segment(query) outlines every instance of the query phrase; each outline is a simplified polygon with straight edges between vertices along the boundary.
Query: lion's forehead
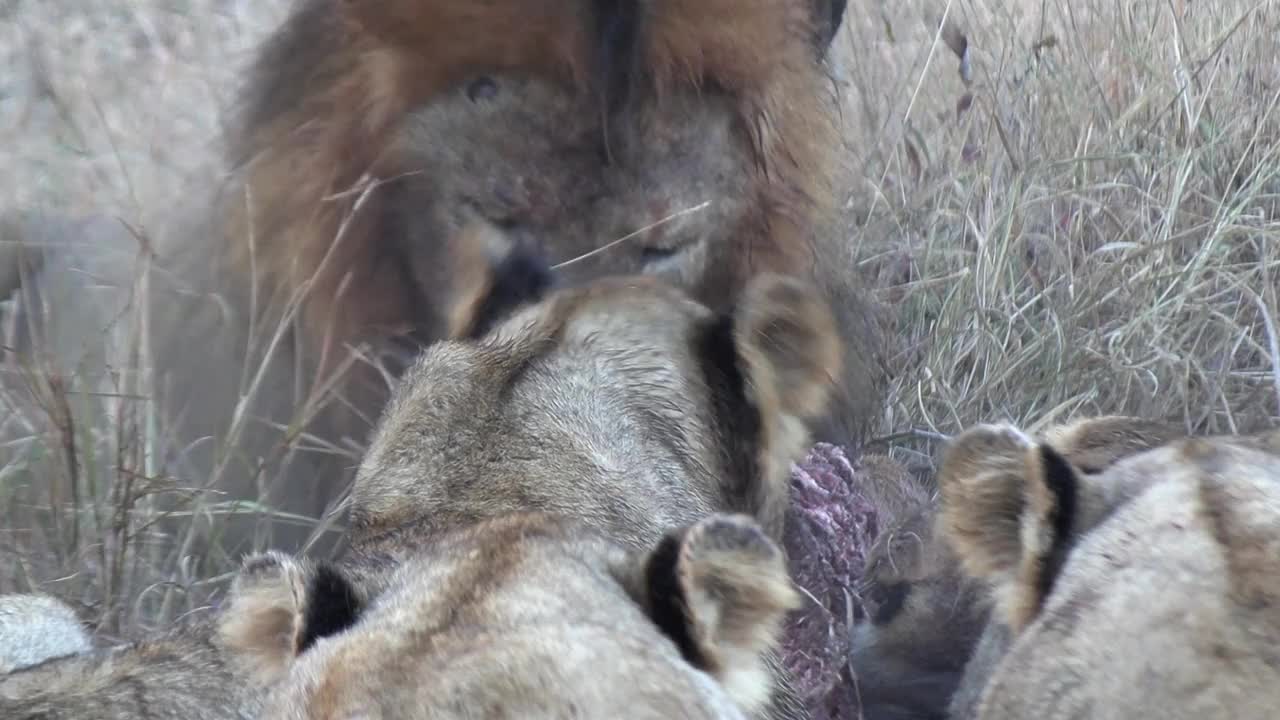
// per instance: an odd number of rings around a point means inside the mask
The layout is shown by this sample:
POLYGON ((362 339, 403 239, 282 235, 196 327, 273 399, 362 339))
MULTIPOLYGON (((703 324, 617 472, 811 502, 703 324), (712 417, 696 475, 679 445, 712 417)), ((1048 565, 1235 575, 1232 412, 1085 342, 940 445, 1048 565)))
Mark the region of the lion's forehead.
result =
POLYGON ((1189 438, 1121 460, 1096 479, 1096 484, 1113 495, 1103 520, 1074 539, 1072 556, 1104 556, 1114 565, 1125 557, 1152 557, 1151 562, 1159 564, 1165 555, 1205 556, 1198 546, 1207 543, 1227 553, 1237 548, 1239 535, 1247 534, 1255 541, 1267 543, 1280 541, 1280 455, 1248 438, 1189 438), (1153 542, 1155 536, 1167 536, 1165 542, 1153 542))
MULTIPOLYGON (((361 707, 415 708, 434 717, 482 707, 533 717, 573 708, 590 716, 661 717, 664 712, 683 716, 737 718, 741 713, 713 679, 687 662, 676 647, 645 614, 608 569, 626 553, 587 534, 559 536, 553 527, 549 535, 506 545, 501 534, 444 545, 432 555, 407 562, 361 620, 347 632, 322 639, 304 655, 274 699, 279 707, 316 716, 345 717, 361 707)), ((512 532, 543 532, 545 527, 511 527, 512 532)))
POLYGON ((687 664, 667 640, 627 626, 604 626, 567 623, 507 628, 494 632, 461 632, 438 643, 439 650, 381 660, 370 652, 338 652, 299 668, 273 698, 277 707, 287 706, 325 717, 349 717, 354 711, 367 711, 371 706, 396 716, 411 708, 407 717, 473 717, 477 715, 522 717, 561 716, 569 709, 589 717, 672 717, 741 718, 741 712, 709 675, 687 664))
MULTIPOLYGON (((708 322, 712 312, 670 284, 650 276, 630 275, 599 278, 581 286, 567 287, 535 302, 518 307, 479 341, 442 341, 425 348, 403 383, 409 387, 429 387, 432 391, 500 380, 500 376, 521 373, 531 360, 551 356, 577 355, 584 360, 616 360, 668 352, 689 342, 691 332, 708 322), (596 351, 608 345, 614 352, 601 354, 596 351)), ((430 399, 407 392, 419 403, 430 399)))
MULTIPOLYGON (((711 311, 668 285, 651 277, 602 278, 585 287, 565 289, 550 297, 516 311, 480 342, 441 342, 426 350, 405 382, 412 390, 401 395, 404 405, 415 407, 415 413, 436 411, 453 412, 455 403, 472 404, 474 395, 499 393, 509 398, 513 387, 530 384, 529 369, 540 366, 555 369, 555 381, 567 383, 608 376, 625 386, 665 387, 667 396, 677 394, 681 386, 703 381, 694 342, 711 320, 711 311)), ((543 377, 532 383, 543 393, 547 377, 543 377)))
MULTIPOLYGON (((1089 532, 1077 538, 1070 557, 1045 608, 1043 618, 1052 618, 1059 613, 1073 617, 1096 610, 1129 614, 1140 609, 1132 605, 1139 593, 1146 594, 1152 585, 1170 584, 1187 586, 1173 602, 1200 602, 1192 597, 1223 581, 1223 570, 1211 533, 1204 520, 1194 485, 1180 482, 1155 483, 1119 508, 1089 532)), ((1148 605, 1142 614, 1154 609, 1148 605)))

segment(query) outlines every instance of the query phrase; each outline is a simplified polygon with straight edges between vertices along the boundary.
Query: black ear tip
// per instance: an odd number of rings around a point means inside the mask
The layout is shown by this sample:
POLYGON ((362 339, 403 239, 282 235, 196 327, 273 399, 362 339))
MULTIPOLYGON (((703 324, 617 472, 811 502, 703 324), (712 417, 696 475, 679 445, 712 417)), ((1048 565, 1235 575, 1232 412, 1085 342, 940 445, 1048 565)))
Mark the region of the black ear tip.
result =
POLYGON ((361 602, 352 584, 339 570, 327 564, 320 564, 309 580, 306 596, 307 600, 303 634, 299 642, 298 653, 302 652, 318 639, 344 630, 356 622, 361 609, 361 602))
POLYGON ((1041 443, 1038 448, 1042 464, 1049 480, 1055 487, 1055 492, 1074 485, 1075 470, 1062 454, 1047 443, 1041 443))
POLYGON ((834 29, 838 29, 843 19, 847 6, 847 0, 832 0, 831 5, 830 17, 831 25, 834 29))
POLYGON ((1056 537, 1063 538, 1068 536, 1074 523, 1077 510, 1077 472, 1068 460, 1047 443, 1041 443, 1038 447, 1045 486, 1052 495, 1054 504, 1049 518, 1054 527, 1056 537))
POLYGON ((687 600, 680 578, 680 555, 683 533, 676 532, 665 535, 648 559, 645 570, 649 609, 652 620, 676 645, 686 660, 697 667, 706 667, 706 660, 693 637, 689 623, 687 600))

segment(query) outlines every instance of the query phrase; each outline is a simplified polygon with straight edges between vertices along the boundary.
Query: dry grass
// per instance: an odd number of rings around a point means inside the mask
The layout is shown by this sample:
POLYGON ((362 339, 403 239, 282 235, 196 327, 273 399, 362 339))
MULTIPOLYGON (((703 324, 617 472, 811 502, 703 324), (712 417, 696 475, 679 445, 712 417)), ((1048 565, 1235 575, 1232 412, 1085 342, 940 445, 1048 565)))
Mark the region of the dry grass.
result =
MULTIPOLYGON (((849 196, 849 241, 876 293, 894 309, 901 346, 891 365, 900 370, 882 420, 896 452, 929 461, 934 440, 980 420, 1009 419, 1032 427, 1080 413, 1124 412, 1178 419, 1190 430, 1219 432, 1265 426, 1280 417, 1278 150, 1280 7, 1271 2, 982 0, 899 3, 856 3, 839 43, 848 145, 856 172, 849 196), (937 19, 945 16, 954 27, 939 33, 937 19)), ((1 1, 0 168, 3 203, 110 211, 143 230, 160 222, 188 176, 208 170, 219 112, 245 51, 282 16, 280 2, 87 0, 69 14, 47 2, 1 1)), ((0 402, 0 590, 38 586, 81 601, 107 636, 141 630, 201 606, 223 582, 233 554, 192 557, 189 537, 165 535, 156 523, 160 498, 178 498, 164 507, 217 521, 202 482, 162 463, 165 434, 148 411, 149 379, 127 362, 96 373, 86 365, 9 368, 0 402)), ((140 352, 137 316, 113 321, 107 335, 121 358, 140 352)))
POLYGON ((1169 418, 1196 432, 1225 432, 1268 425, 1280 415, 1276 281, 1280 268, 1278 68, 1280 4, 1265 2, 935 2, 925 12, 901 7, 845 28, 850 50, 849 134, 862 169, 862 185, 853 190, 853 240, 879 293, 897 309, 902 348, 892 365, 903 369, 886 410, 886 431, 922 430, 945 435, 976 421, 1007 419, 1034 428, 1072 415, 1119 412, 1169 418), (960 31, 930 34, 918 17, 945 15, 960 31), (952 47, 967 51, 964 73, 952 47), (906 38, 887 43, 887 31, 906 38))
MULTIPOLYGON (((91 287, 91 293, 76 293, 78 301, 102 299, 90 313, 51 303, 36 332, 61 352, 35 364, 6 364, 0 412, 0 591, 44 589, 74 602, 107 638, 144 630, 201 607, 220 586, 235 559, 229 553, 193 555, 194 532, 174 534, 159 521, 167 517, 194 528, 194 518, 216 527, 229 513, 216 496, 202 492, 212 480, 190 477, 162 462, 170 448, 164 428, 155 426, 149 377, 140 369, 142 314, 131 300, 138 287, 113 287, 87 270, 65 283, 91 287)), ((0 3, 0 179, 2 208, 45 207, 76 212, 106 212, 140 233, 138 246, 182 197, 186 182, 215 170, 220 111, 230 99, 237 73, 255 44, 282 18, 286 3, 239 0, 143 1, 87 0, 71 10, 35 0, 10 0, 0 3)), ((6 314, 5 343, 25 332, 6 314)))

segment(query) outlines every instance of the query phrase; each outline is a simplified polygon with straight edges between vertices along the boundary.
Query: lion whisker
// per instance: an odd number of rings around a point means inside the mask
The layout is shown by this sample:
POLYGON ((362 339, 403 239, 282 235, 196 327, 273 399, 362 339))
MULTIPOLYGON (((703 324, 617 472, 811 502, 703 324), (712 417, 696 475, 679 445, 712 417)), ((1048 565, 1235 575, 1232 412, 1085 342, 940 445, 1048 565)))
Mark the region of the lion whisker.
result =
POLYGON ((628 240, 685 215, 703 210, 710 205, 712 201, 705 201, 696 206, 678 211, 660 219, 631 233, 581 255, 552 266, 552 270, 558 270, 601 253, 628 240))

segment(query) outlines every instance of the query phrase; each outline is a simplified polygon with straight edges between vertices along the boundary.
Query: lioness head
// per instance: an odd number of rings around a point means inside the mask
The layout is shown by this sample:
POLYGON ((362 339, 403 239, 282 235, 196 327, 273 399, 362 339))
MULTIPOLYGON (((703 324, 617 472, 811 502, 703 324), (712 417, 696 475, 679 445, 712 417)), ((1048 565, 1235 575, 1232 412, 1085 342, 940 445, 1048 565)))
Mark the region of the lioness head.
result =
POLYGON ((1092 475, 1076 467, 1050 442, 1036 441, 1011 426, 982 425, 957 437, 940 472, 942 534, 958 553, 964 572, 990 587, 994 620, 1008 628, 1009 640, 989 654, 987 667, 971 663, 970 673, 985 676, 974 713, 980 718, 1072 717, 1271 718, 1280 704, 1280 580, 1280 453, 1275 436, 1181 439, 1119 460, 1092 475))
MULTIPOLYGON (((1006 629, 1000 621, 990 622, 985 583, 963 572, 956 552, 938 530, 938 504, 930 502, 883 531, 868 555, 863 596, 868 616, 855 627, 851 660, 866 720, 948 717, 968 718, 982 682, 969 667, 991 664, 991 658, 1001 655, 1007 642, 1006 629)), ((1043 442, 1053 446, 1079 473, 1100 473, 1119 460, 1170 441, 1183 433, 1170 424, 1130 417, 1110 416, 1073 421, 1051 427, 1042 433, 1043 442)), ((951 472, 970 472, 961 463, 985 463, 990 459, 978 451, 964 457, 948 455, 947 466, 951 472)), ((979 532, 993 519, 976 516, 972 518, 979 532)))
POLYGON ((788 469, 809 445, 807 423, 822 412, 841 356, 829 310, 804 282, 767 274, 752 281, 734 307, 717 313, 675 288, 650 277, 613 278, 553 292, 507 317, 483 336, 440 343, 427 349, 396 390, 357 474, 351 499, 352 543, 359 548, 380 537, 400 546, 436 531, 515 511, 539 510, 579 517, 633 549, 650 545, 668 528, 687 524, 714 511, 743 512, 756 518, 778 540, 788 500, 788 469))
POLYGON ((774 643, 782 614, 799 603, 779 550, 749 517, 716 515, 670 533, 643 552, 628 551, 582 523, 537 513, 518 513, 442 534, 398 568, 381 593, 363 605, 340 571, 275 554, 251 557, 235 582, 222 631, 229 645, 253 661, 259 681, 276 685, 262 717, 276 719, 529 717, 741 718, 765 702, 771 685, 757 658, 774 643))

